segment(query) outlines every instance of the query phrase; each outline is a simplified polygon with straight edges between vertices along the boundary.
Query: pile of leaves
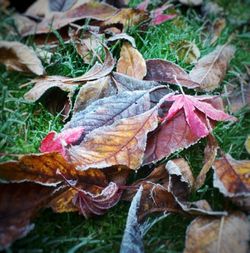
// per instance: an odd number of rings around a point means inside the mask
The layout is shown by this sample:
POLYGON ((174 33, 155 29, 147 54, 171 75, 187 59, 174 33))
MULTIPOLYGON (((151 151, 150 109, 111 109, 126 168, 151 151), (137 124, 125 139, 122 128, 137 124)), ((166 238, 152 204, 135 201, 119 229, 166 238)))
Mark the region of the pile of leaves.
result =
MULTIPOLYGON (((26 236, 33 228, 31 221, 41 209, 50 208, 55 212, 77 212, 87 218, 104 214, 121 200, 132 201, 121 246, 121 252, 144 252, 143 237, 150 227, 157 221, 173 213, 177 213, 195 217, 186 232, 185 252, 248 252, 249 226, 245 212, 249 211, 250 181, 250 160, 236 160, 221 150, 212 132, 217 122, 229 121, 237 125, 237 118, 224 111, 223 99, 220 94, 213 96, 209 94, 219 87, 226 73, 230 61, 234 55, 236 49, 229 42, 219 45, 210 53, 200 58, 200 52, 196 45, 190 42, 183 42, 178 57, 184 57, 186 62, 195 64, 193 69, 188 73, 175 63, 160 59, 144 59, 136 46, 134 38, 126 33, 129 27, 137 26, 142 30, 175 18, 178 14, 173 4, 166 3, 148 11, 150 2, 146 0, 135 8, 126 8, 127 1, 110 1, 104 2, 81 0, 61 1, 37 0, 22 14, 13 14, 17 30, 9 32, 17 33, 25 39, 33 36, 37 51, 17 41, 0 41, 0 62, 10 70, 32 73, 38 76, 30 81, 33 86, 23 97, 30 102, 42 102, 49 111, 56 114, 60 113, 65 124, 59 133, 51 131, 42 139, 38 154, 20 155, 18 160, 0 163, 0 249, 6 249, 17 239, 26 236), (47 75, 40 58, 49 61, 54 49, 58 44, 57 33, 64 39, 65 43, 73 43, 84 64, 90 67, 83 75, 72 77, 47 75), (208 172, 212 168, 214 177, 213 184, 235 206, 222 211, 212 210, 207 200, 190 201, 191 194, 203 186, 208 172), (195 179, 189 165, 184 158, 176 158, 171 154, 197 144, 202 138, 206 142, 204 161, 199 174, 195 179), (149 168, 150 174, 136 181, 132 180, 134 172, 149 168), (119 58, 115 59, 110 48, 118 41, 122 42, 119 58), (43 49, 44 42, 52 50, 48 51, 43 49)), ((235 91, 224 102, 233 113, 249 103, 249 98, 241 100, 235 91)), ((198 1, 182 1, 180 3, 196 5, 198 1)), ((212 39, 213 44, 219 36, 218 31, 212 39)), ((249 137, 245 145, 249 153, 249 137)))

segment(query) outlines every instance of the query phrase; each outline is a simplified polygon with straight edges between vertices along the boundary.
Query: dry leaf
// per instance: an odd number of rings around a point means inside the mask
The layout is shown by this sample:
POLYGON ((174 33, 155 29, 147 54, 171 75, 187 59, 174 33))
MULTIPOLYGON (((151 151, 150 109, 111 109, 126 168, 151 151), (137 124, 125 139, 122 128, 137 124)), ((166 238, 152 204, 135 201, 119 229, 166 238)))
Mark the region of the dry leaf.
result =
POLYGON ((183 61, 187 64, 192 64, 196 63, 198 59, 200 56, 200 51, 196 44, 190 41, 189 41, 184 40, 179 43, 178 43, 176 51, 177 51, 177 55, 179 60, 183 61))
POLYGON ((240 161, 233 159, 228 153, 226 155, 219 159, 215 160, 213 167, 214 171, 214 187, 217 187, 225 196, 230 197, 239 197, 250 196, 250 160, 240 160, 240 161))
POLYGON ((215 50, 200 59, 190 73, 190 78, 195 82, 200 84, 200 89, 204 90, 205 91, 211 91, 219 87, 220 82, 223 80, 227 70, 228 65, 230 61, 234 55, 235 51, 234 47, 230 45, 225 45, 221 46, 217 46, 215 50))
POLYGON ((6 249, 10 246, 12 242, 27 235, 35 226, 29 222, 35 216, 40 208, 45 206, 51 198, 54 190, 54 188, 31 183, 20 183, 18 184, 0 184, 0 211, 1 215, 0 220, 0 250, 6 249))
POLYGON ((212 29, 212 33, 211 44, 214 44, 220 36, 222 32, 226 26, 226 20, 223 18, 219 18, 218 20, 217 18, 213 24, 212 29))
POLYGON ((128 42, 124 42, 122 48, 121 47, 120 57, 117 63, 117 72, 131 76, 138 79, 143 79, 147 72, 146 64, 144 59, 143 57, 138 50, 132 47, 128 42))
POLYGON ((129 42, 130 42, 131 46, 132 45, 135 49, 136 47, 135 39, 131 36, 125 33, 118 33, 120 34, 116 34, 106 40, 107 42, 111 42, 119 40, 125 40, 129 42))
POLYGON ((38 58, 33 50, 25 45, 19 42, 4 41, 0 41, 0 63, 6 65, 7 69, 10 70, 33 73, 37 75, 43 75, 45 71, 39 58, 38 58))
POLYGON ((73 147, 69 149, 69 157, 72 162, 76 163, 79 170, 85 170, 89 168, 103 168, 115 165, 124 165, 134 170, 139 168, 141 164, 143 155, 145 149, 147 136, 148 133, 156 128, 158 124, 157 111, 157 107, 156 107, 140 115, 116 121, 115 123, 109 126, 101 127, 91 132, 87 135, 82 143, 78 146, 73 147))
POLYGON ((186 237, 185 248, 184 253, 212 253, 217 252, 230 253, 234 252, 241 253, 247 253, 249 248, 248 247, 248 242, 250 234, 249 231, 249 223, 247 217, 242 213, 233 213, 228 216, 219 218, 209 217, 199 217, 194 220, 189 226, 186 232, 186 237))
POLYGON ((215 160, 217 153, 218 148, 218 144, 214 136, 210 134, 208 136, 208 141, 204 151, 204 163, 202 168, 200 172, 195 181, 195 189, 198 189, 204 184, 206 177, 207 172, 209 171, 213 164, 215 160))
POLYGON ((181 85, 188 88, 195 88, 199 86, 199 84, 192 81, 189 76, 182 68, 175 64, 171 62, 165 60, 157 59, 146 60, 147 70, 147 74, 145 78, 145 80, 157 81, 164 82, 181 85))

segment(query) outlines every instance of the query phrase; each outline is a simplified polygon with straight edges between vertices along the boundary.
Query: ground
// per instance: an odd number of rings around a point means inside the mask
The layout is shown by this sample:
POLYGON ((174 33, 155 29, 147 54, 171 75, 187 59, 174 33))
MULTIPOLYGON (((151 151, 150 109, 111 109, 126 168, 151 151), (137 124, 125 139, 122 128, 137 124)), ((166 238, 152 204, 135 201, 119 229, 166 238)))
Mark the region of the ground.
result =
MULTIPOLYGON (((249 1, 218 0, 217 2, 224 8, 224 14, 227 21, 227 25, 218 41, 214 45, 210 45, 203 28, 207 22, 213 21, 216 17, 212 15, 204 16, 199 8, 184 8, 177 4, 178 17, 159 26, 155 26, 141 32, 138 27, 133 27, 127 32, 135 38, 138 49, 146 59, 153 58, 160 58, 175 62, 188 71, 192 68, 192 64, 186 64, 178 59, 174 46, 181 40, 186 40, 194 42, 200 50, 202 56, 213 50, 217 44, 223 44, 227 42, 230 36, 233 36, 231 43, 236 46, 235 58, 231 61, 229 69, 220 89, 214 91, 213 94, 219 94, 229 82, 238 82, 237 78, 246 72, 245 66, 250 64, 250 33, 247 25, 248 11, 250 7, 249 1)), ((56 214, 49 210, 45 210, 34 220, 35 228, 26 238, 17 241, 7 252, 99 252, 118 252, 125 225, 129 204, 121 201, 117 206, 111 209, 106 215, 86 220, 76 213, 56 214)), ((21 84, 28 82, 33 77, 19 73, 7 72, 4 66, 0 66, 1 109, 0 140, 0 150, 5 153, 12 154, 36 153, 43 137, 51 130, 60 130, 63 125, 60 115, 56 116, 52 115, 40 104, 29 103, 23 99, 23 95, 31 86, 20 88, 21 84)), ((152 228, 144 238, 146 252, 182 252, 185 240, 185 231, 192 218, 178 215, 171 215, 152 228)), ((238 123, 226 123, 217 125, 214 132, 223 150, 230 153, 236 159, 250 159, 244 147, 245 140, 250 131, 250 110, 243 109, 235 115, 238 119, 238 123)), ((44 62, 48 75, 78 76, 86 71, 87 66, 83 65, 80 58, 72 45, 66 45, 62 41, 49 65, 44 62)), ((202 165, 204 142, 202 141, 189 149, 175 154, 170 157, 184 157, 190 164, 196 176, 202 165)), ((212 188, 211 179, 212 173, 210 173, 204 186, 190 198, 195 199, 206 198, 214 209, 219 210, 223 208, 220 201, 222 197, 218 191, 212 188)), ((9 14, 0 15, 0 29, 1 39, 10 40, 21 40, 6 32, 6 26, 13 24, 9 14)), ((117 43, 112 50, 117 58, 121 44, 117 43)), ((0 159, 1 161, 13 158, 11 155, 0 159)), ((25 42, 32 46, 32 37, 25 42)), ((139 1, 132 1, 131 6, 135 6, 139 1)))

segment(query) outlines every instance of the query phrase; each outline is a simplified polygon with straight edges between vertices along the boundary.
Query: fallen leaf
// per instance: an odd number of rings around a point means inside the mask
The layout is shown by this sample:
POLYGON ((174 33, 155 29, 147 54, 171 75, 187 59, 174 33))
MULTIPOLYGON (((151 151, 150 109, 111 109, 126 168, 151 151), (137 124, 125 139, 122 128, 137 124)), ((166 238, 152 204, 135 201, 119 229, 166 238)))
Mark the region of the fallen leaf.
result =
POLYGON ((83 75, 75 78, 69 78, 69 79, 65 81, 71 83, 76 82, 80 82, 94 80, 101 78, 107 75, 111 72, 115 65, 115 61, 111 53, 106 46, 103 45, 105 53, 105 59, 103 63, 101 64, 97 62, 95 64, 92 68, 83 75))
POLYGON ((250 154, 250 135, 249 135, 246 140, 245 143, 245 147, 248 153, 250 154))
POLYGON ((214 136, 210 134, 208 136, 208 141, 204 151, 204 163, 202 168, 200 172, 195 181, 195 189, 199 189, 204 183, 206 178, 206 175, 212 166, 215 160, 217 153, 218 147, 219 149, 218 144, 214 136))
POLYGON ((214 171, 214 187, 218 188, 226 197, 243 197, 250 196, 250 160, 240 160, 240 161, 233 159, 229 154, 225 154, 222 158, 215 160, 213 167, 214 171))
POLYGON ((148 90, 157 86, 160 86, 161 84, 157 82, 153 81, 146 81, 137 79, 120 73, 114 72, 112 74, 112 78, 119 92, 125 91, 144 90, 148 90))
POLYGON ((164 11, 173 6, 168 3, 165 4, 162 5, 162 6, 151 11, 150 15, 152 19, 151 21, 151 25, 158 25, 163 23, 176 17, 176 14, 164 14, 164 11))
POLYGON ((216 19, 213 24, 212 29, 212 35, 211 42, 209 43, 213 44, 217 41, 225 27, 226 27, 226 20, 223 18, 218 18, 220 19, 216 19))
POLYGON ((144 21, 148 20, 149 18, 149 16, 147 12, 135 9, 127 8, 123 8, 118 11, 118 13, 117 13, 106 20, 102 22, 101 22, 100 26, 107 26, 115 24, 121 24, 123 27, 123 29, 127 27, 132 26, 138 25, 144 21))
POLYGON ((145 149, 147 136, 148 133, 156 128, 158 124, 157 111, 157 107, 154 108, 142 114, 125 119, 118 120, 113 125, 101 127, 89 133, 84 140, 79 146, 71 147, 69 150, 69 158, 72 162, 76 163, 79 170, 85 170, 89 168, 102 168, 114 165, 124 165, 134 170, 139 168, 141 164, 143 155, 145 149))
POLYGON ((225 87, 226 91, 224 102, 227 106, 228 104, 229 109, 232 113, 236 113, 237 112, 246 106, 249 107, 250 105, 250 86, 249 82, 245 85, 241 85, 241 87, 236 87, 232 89, 231 88, 231 91, 226 90, 229 88, 227 86, 225 87))
POLYGON ((146 60, 147 72, 147 74, 145 78, 145 80, 157 81, 170 83, 173 84, 179 84, 185 87, 190 88, 195 88, 199 86, 199 84, 195 82, 192 81, 187 73, 181 68, 177 65, 171 62, 165 60, 157 59, 146 60))
POLYGON ((19 42, 7 41, 0 41, 0 53, 1 57, 0 59, 0 63, 6 65, 7 69, 10 70, 33 73, 37 75, 43 75, 45 71, 39 58, 38 58, 33 50, 25 45, 19 42))
POLYGON ((138 50, 132 47, 128 42, 124 42, 122 48, 121 47, 120 57, 117 63, 117 72, 125 74, 129 76, 131 76, 138 79, 143 79, 146 74, 147 70, 145 61, 143 57, 138 50))
POLYGON ((178 59, 185 62, 187 64, 192 64, 196 63, 198 59, 200 56, 200 51, 196 44, 190 41, 182 40, 184 41, 179 42, 177 46, 175 46, 176 48, 178 59))
POLYGON ((26 31, 23 31, 23 36, 25 36, 35 34, 39 34, 48 33, 52 31, 52 29, 57 30, 71 23, 88 18, 96 20, 101 20, 99 21, 105 20, 112 16, 117 12, 116 8, 111 6, 104 3, 95 2, 91 2, 80 5, 68 11, 52 15, 52 17, 44 18, 38 25, 34 27, 34 26, 29 27, 26 31))
POLYGON ((82 127, 76 127, 74 128, 68 129, 61 132, 57 134, 57 133, 53 131, 48 133, 44 139, 42 141, 39 149, 41 153, 48 152, 59 152, 62 156, 66 157, 66 152, 65 147, 76 144, 81 141, 82 137, 85 133, 84 128, 82 127))
POLYGON ((203 2, 203 0, 177 0, 181 3, 189 6, 198 6, 202 4, 203 2))
POLYGON ((246 253, 248 252, 249 226, 248 218, 242 213, 233 213, 227 216, 219 218, 211 217, 198 217, 191 223, 187 229, 186 233, 186 237, 185 248, 184 253, 198 252, 201 253, 209 253, 220 252, 229 253, 233 252, 246 253))
POLYGON ((202 5, 202 9, 205 15, 211 14, 215 16, 221 14, 219 13, 223 12, 223 8, 215 2, 209 1, 207 2, 206 2, 202 5))
POLYGON ((142 11, 147 11, 148 6, 150 2, 150 0, 145 0, 143 1, 139 4, 138 4, 136 8, 142 11))
MULTIPOLYGON (((71 9, 72 5, 73 7, 74 5, 77 1, 78 0, 55 0, 51 1, 51 0, 49 2, 49 6, 51 11, 64 12, 70 9, 71 9)), ((85 2, 87 2, 86 0, 85 2)))
POLYGON ((36 17, 41 17, 48 16, 50 14, 49 1, 50 0, 37 0, 25 11, 25 15, 27 16, 36 17))
POLYGON ((30 224, 30 220, 36 215, 39 209, 47 204, 49 200, 52 196, 54 188, 35 184, 31 183, 21 183, 17 184, 0 184, 0 214, 1 212, 0 221, 0 250, 6 249, 16 240, 25 236, 34 228, 34 224, 30 224))
POLYGON ((111 42, 119 40, 125 40, 129 42, 135 49, 136 47, 135 39, 131 36, 125 33, 118 33, 120 34, 116 34, 110 37, 105 41, 110 42, 111 42))
MULTIPOLYGON (((181 101, 184 95, 175 95, 174 97, 178 98, 179 102, 174 105, 168 102, 167 101, 173 101, 172 96, 167 97, 166 101, 161 106, 160 117, 163 117, 164 119, 159 127, 149 136, 145 153, 144 160, 145 164, 162 159, 162 158, 167 157, 174 152, 188 147, 196 143, 199 139, 208 135, 212 126, 207 126, 209 119, 222 121, 227 120, 234 120, 236 119, 220 110, 222 108, 217 109, 211 105, 216 98, 217 97, 191 97, 192 102, 190 101, 186 104, 187 108, 186 114, 182 108, 185 100, 181 101), (163 115, 167 115, 165 119, 163 115), (195 101, 199 103, 197 105, 195 101), (189 110, 193 107, 193 110, 189 110), (186 117, 192 117, 189 119, 186 117)), ((215 106, 222 105, 216 102, 215 106)))
POLYGON ((72 180, 77 180, 81 182, 102 186, 107 183, 105 176, 102 171, 98 170, 90 170, 82 172, 76 170, 74 166, 66 161, 61 154, 57 153, 48 153, 44 154, 40 154, 26 155, 21 157, 19 161, 13 161, 2 163, 0 163, 0 177, 2 182, 10 182, 14 183, 29 182, 33 182, 39 184, 50 186, 56 186, 60 183, 64 182, 64 179, 61 175, 72 180))
POLYGON ((48 108, 51 113, 55 114, 60 112, 67 118, 70 112, 72 105, 72 98, 78 86, 79 85, 67 84, 66 81, 68 78, 61 76, 47 76, 31 80, 36 84, 24 95, 25 99, 31 102, 35 102, 41 100, 44 105, 48 108))
POLYGON ((200 84, 200 89, 204 90, 205 91, 211 91, 219 87, 220 82, 223 80, 226 73, 227 68, 230 61, 234 55, 235 51, 235 49, 233 46, 224 44, 226 45, 221 46, 217 46, 215 50, 201 58, 194 67, 189 74, 191 79, 195 82, 200 84))

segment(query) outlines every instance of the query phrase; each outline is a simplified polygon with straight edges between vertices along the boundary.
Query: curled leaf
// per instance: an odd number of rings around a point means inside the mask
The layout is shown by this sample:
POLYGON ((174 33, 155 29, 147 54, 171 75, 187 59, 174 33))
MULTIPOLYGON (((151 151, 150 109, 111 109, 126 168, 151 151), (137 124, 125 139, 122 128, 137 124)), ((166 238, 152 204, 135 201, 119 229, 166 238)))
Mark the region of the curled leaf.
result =
POLYGON ((7 69, 10 70, 33 73, 37 75, 42 75, 46 72, 45 71, 39 58, 38 58, 33 50, 25 45, 19 42, 4 41, 0 41, 0 63, 6 65, 7 69))

